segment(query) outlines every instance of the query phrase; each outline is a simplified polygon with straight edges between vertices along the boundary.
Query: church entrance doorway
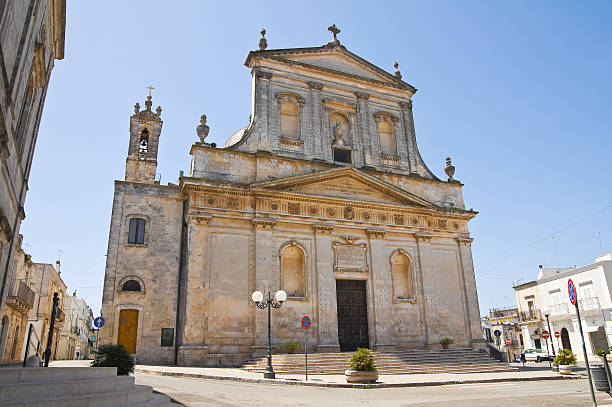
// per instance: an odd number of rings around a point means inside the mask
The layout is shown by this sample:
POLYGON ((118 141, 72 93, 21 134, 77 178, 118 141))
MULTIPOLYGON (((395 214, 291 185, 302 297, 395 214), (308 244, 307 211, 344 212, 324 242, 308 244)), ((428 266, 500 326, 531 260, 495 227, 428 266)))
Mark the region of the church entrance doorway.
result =
POLYGON ((135 354, 136 352, 137 333, 138 323, 138 317, 139 311, 134 309, 125 309, 120 311, 119 319, 119 323, 117 345, 123 345, 130 354, 135 354))
POLYGON ((338 333, 339 343, 341 351, 353 351, 359 348, 369 348, 369 339, 365 280, 336 280, 338 321, 338 333))

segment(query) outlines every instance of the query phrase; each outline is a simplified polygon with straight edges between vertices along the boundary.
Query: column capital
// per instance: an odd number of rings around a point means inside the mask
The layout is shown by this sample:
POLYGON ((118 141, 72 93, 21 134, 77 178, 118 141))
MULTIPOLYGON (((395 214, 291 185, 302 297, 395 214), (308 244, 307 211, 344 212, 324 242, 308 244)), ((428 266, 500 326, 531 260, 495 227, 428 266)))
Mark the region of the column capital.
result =
POLYGON ((411 110, 412 110, 413 103, 412 100, 408 99, 407 101, 401 101, 400 100, 399 105, 402 109, 411 110))
POLYGON ((423 232, 418 232, 414 234, 415 237, 418 242, 430 242, 432 238, 432 234, 423 232))
POLYGON ((362 99, 366 100, 369 99, 370 95, 366 93, 362 92, 356 92, 354 93, 357 98, 358 99, 362 99))
POLYGON ((459 245, 469 245, 473 242, 473 238, 468 237, 464 236, 460 236, 462 237, 457 237, 456 239, 459 245))
POLYGON ((312 225, 313 231, 314 229, 315 234, 331 234, 335 226, 336 225, 329 223, 316 223, 312 225))
POLYGON ((272 78, 272 74, 268 72, 266 72, 259 70, 255 70, 255 74, 256 78, 264 79, 269 80, 272 78))
POLYGON ((369 238, 372 239, 383 239, 385 235, 386 232, 384 230, 380 229, 367 229, 366 232, 369 238))
POLYGON ((319 91, 322 90, 323 86, 323 84, 315 82, 309 82, 307 83, 310 89, 319 91))
POLYGON ((212 217, 210 213, 206 212, 196 211, 197 212, 188 213, 185 218, 187 225, 196 224, 208 224, 210 221, 212 217))
POLYGON ((273 218, 269 218, 257 217, 259 218, 254 218, 253 217, 252 222, 256 229, 273 229, 276 225, 277 221, 273 218))

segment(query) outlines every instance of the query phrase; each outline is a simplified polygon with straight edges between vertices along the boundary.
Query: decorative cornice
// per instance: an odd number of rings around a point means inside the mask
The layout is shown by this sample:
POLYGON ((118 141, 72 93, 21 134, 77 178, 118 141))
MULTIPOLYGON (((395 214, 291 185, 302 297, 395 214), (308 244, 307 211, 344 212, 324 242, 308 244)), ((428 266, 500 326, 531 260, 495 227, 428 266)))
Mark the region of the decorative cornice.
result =
POLYGON ((280 135, 279 140, 280 144, 283 144, 291 146, 301 147, 304 143, 304 141, 300 139, 281 136, 280 135))
POLYGON ((323 86, 323 84, 315 82, 309 82, 307 83, 310 89, 319 91, 322 90, 323 86))
POLYGON ((334 224, 326 223, 316 223, 312 225, 312 227, 315 233, 324 234, 331 234, 334 228, 334 224))
POLYGON ((273 229, 276 225, 277 222, 276 219, 270 218, 255 218, 251 220, 253 221, 252 222, 257 229, 273 229))
POLYGON ((387 121, 393 124, 394 126, 398 124, 399 118, 389 112, 381 111, 374 114, 373 115, 377 123, 378 123, 382 120, 387 121))
POLYGON ((280 92, 275 95, 275 97, 279 105, 287 102, 292 103, 298 106, 304 105, 305 103, 305 99, 297 94, 285 92, 280 92))
POLYGON ((383 239, 385 235, 386 232, 384 230, 380 229, 366 229, 366 232, 369 238, 372 239, 383 239))
POLYGON ((355 96, 359 99, 365 99, 365 100, 369 99, 370 95, 366 93, 362 92, 354 92, 355 96))

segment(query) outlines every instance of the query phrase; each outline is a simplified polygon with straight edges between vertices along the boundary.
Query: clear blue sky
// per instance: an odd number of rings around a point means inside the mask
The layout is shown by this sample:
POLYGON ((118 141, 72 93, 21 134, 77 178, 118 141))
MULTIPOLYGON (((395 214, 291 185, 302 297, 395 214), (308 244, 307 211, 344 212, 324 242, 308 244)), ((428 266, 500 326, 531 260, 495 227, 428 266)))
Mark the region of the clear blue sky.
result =
POLYGON ((445 156, 452 156, 457 178, 463 182, 466 206, 481 212, 470 224, 481 311, 514 302, 512 281, 536 279, 538 264, 567 266, 591 263, 600 252, 599 231, 604 252, 612 251, 612 195, 610 180, 612 148, 612 1, 500 1, 356 2, 171 2, 126 2, 100 3, 68 1, 65 56, 54 68, 40 129, 22 229, 26 248, 35 261, 54 263, 61 248, 62 276, 71 291, 76 288, 98 314, 100 307, 114 180, 123 179, 128 140, 129 117, 137 100, 143 106, 147 85, 154 85, 154 106, 163 106, 164 129, 161 137, 158 169, 164 182, 176 182, 179 170, 189 171, 189 147, 196 139, 195 128, 202 112, 208 115, 212 141, 222 144, 234 131, 247 124, 250 111, 250 71, 242 65, 250 49, 257 49, 261 27, 268 31, 269 48, 320 46, 331 40, 327 27, 334 23, 342 29, 339 38, 348 49, 391 73, 396 59, 405 80, 419 89, 413 100, 418 145, 431 170, 442 178, 445 156), (590 217, 550 238, 550 234, 589 215, 590 217))

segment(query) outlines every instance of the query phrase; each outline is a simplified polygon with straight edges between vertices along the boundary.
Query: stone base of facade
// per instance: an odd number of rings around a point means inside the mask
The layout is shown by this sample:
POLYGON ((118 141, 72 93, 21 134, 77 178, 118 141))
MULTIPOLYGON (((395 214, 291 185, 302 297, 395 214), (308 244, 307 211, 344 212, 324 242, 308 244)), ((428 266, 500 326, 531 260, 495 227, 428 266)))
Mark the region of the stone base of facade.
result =
POLYGON ((340 352, 340 346, 338 345, 318 345, 317 348, 318 353, 335 353, 340 352))
POLYGON ((237 367, 254 357, 249 353, 209 353, 209 348, 205 345, 182 345, 178 351, 178 366, 185 366, 212 367, 237 367))

